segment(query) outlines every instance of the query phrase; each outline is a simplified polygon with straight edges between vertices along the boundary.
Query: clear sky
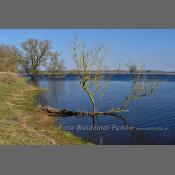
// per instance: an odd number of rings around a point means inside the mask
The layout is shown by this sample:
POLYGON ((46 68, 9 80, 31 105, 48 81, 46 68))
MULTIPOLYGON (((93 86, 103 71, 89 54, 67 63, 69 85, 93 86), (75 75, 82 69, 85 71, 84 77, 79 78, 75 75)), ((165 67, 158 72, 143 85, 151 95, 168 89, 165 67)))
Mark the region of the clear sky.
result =
POLYGON ((120 63, 124 65, 128 63, 134 63, 139 66, 144 65, 148 69, 156 70, 175 71, 175 29, 0 29, 0 43, 9 44, 13 44, 19 47, 19 44, 29 38, 43 39, 51 40, 53 44, 54 50, 63 51, 62 58, 65 62, 67 69, 71 69, 75 67, 69 50, 73 34, 76 33, 79 39, 84 41, 89 46, 95 42, 101 44, 105 44, 110 47, 110 52, 107 58, 107 62, 111 68, 115 68, 120 63))

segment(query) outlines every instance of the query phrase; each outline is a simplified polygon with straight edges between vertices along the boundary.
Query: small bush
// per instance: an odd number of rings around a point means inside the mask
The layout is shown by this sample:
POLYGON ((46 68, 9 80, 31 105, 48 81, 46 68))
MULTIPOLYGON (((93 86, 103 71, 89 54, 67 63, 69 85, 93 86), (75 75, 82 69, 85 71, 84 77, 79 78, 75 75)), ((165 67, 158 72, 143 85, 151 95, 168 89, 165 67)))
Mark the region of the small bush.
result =
POLYGON ((0 46, 0 71, 3 72, 16 72, 17 66, 17 62, 19 57, 19 53, 16 47, 15 46, 1 45, 0 46))

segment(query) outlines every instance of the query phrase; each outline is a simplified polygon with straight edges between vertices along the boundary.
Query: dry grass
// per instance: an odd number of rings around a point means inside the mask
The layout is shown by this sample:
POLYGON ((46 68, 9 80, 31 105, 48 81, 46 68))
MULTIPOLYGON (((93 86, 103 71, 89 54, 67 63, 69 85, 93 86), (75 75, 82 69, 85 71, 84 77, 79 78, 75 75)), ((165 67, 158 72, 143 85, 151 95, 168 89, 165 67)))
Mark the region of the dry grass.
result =
POLYGON ((53 119, 46 114, 43 114, 39 122, 41 125, 47 127, 53 124, 53 119))
POLYGON ((82 139, 78 138, 71 134, 67 132, 60 130, 55 124, 55 118, 49 117, 44 113, 35 109, 34 100, 36 95, 42 91, 35 87, 28 85, 24 79, 18 77, 14 74, 10 74, 0 73, 0 144, 6 144, 11 145, 15 144, 20 145, 25 145, 23 144, 31 145, 64 144, 81 144, 86 143, 82 139))

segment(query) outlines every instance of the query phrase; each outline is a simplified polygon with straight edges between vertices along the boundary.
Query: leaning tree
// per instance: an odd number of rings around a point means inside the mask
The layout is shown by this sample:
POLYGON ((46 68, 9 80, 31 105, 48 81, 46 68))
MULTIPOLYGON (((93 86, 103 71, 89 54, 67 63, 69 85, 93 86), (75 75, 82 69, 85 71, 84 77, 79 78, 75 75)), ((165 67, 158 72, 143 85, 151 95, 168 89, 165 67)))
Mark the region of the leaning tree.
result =
MULTIPOLYGON (((154 79, 149 80, 147 76, 143 74, 143 70, 141 69, 135 74, 133 75, 132 86, 129 94, 123 101, 121 106, 115 106, 111 109, 107 111, 99 111, 99 105, 101 104, 96 102, 96 98, 100 96, 100 102, 101 102, 103 96, 105 92, 106 87, 109 87, 101 81, 106 78, 106 74, 104 61, 109 51, 109 48, 102 45, 98 46, 94 46, 91 48, 87 48, 85 44, 79 42, 77 39, 76 34, 73 39, 71 47, 72 49, 72 53, 75 64, 77 73, 76 74, 81 87, 89 98, 92 105, 92 111, 72 111, 65 109, 57 110, 53 108, 44 106, 40 106, 41 109, 48 112, 48 113, 53 115, 72 116, 72 115, 83 116, 87 115, 90 116, 95 117, 99 115, 105 115, 118 116, 119 112, 128 110, 129 106, 133 101, 146 96, 151 96, 156 90, 159 84, 158 80, 152 80, 154 79)), ((118 71, 115 72, 118 73, 118 71)))

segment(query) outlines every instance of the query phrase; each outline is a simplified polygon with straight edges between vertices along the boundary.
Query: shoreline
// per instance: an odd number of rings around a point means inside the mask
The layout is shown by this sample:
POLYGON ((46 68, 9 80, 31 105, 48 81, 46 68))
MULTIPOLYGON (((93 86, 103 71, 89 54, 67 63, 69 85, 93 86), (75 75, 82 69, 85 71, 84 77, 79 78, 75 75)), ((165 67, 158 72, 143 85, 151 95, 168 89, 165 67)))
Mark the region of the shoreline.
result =
POLYGON ((39 94, 43 92, 43 90, 36 87, 27 83, 26 79, 19 77, 13 73, 0 73, 0 108, 1 112, 0 117, 0 145, 52 145, 66 145, 87 144, 84 140, 78 137, 67 131, 62 131, 64 130, 59 129, 55 123, 55 118, 51 117, 47 115, 43 112, 36 109, 35 102, 35 97, 39 94))

